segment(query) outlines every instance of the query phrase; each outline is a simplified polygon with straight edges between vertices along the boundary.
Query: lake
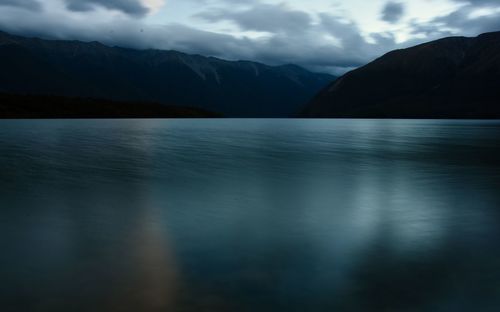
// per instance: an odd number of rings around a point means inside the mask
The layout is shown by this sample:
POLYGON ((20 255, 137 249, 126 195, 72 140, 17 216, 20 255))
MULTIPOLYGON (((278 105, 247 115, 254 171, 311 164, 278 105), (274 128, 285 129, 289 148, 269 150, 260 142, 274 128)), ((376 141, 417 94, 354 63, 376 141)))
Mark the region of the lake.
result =
POLYGON ((364 311, 404 312, 441 311, 498 311, 500 306, 500 121, 372 120, 6 120, 0 122, 0 311, 175 311, 275 311, 364 311))

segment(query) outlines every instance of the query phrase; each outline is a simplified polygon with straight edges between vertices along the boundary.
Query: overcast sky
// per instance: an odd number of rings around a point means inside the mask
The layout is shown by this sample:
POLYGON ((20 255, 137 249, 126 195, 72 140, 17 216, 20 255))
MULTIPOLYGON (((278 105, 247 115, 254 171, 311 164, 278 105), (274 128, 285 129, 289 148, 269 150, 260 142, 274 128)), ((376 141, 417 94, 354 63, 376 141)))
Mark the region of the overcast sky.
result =
POLYGON ((296 63, 313 70, 340 73, 368 62, 388 51, 442 37, 453 35, 474 36, 483 32, 500 30, 500 0, 278 0, 0 0, 0 29, 17 34, 40 36, 48 38, 100 41, 107 44, 136 48, 176 49, 185 52, 219 57, 234 60, 241 59, 258 61, 270 64, 296 63))

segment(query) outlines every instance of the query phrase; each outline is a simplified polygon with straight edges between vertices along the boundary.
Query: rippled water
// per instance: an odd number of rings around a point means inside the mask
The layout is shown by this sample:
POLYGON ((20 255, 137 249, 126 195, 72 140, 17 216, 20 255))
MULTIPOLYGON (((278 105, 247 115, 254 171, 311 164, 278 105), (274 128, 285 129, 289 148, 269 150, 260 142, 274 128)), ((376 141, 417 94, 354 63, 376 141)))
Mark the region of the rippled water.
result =
POLYGON ((0 121, 0 311, 253 311, 454 311, 498 311, 500 304, 500 121, 282 120, 97 120, 21 121, 0 121))

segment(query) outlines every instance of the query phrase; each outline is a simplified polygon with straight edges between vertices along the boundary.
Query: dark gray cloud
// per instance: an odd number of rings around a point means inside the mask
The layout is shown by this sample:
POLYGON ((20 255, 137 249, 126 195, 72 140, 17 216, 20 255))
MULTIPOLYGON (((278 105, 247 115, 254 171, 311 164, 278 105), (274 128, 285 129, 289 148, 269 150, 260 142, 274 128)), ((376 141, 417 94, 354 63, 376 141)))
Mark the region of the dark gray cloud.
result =
POLYGON ((17 7, 25 9, 39 11, 42 7, 40 3, 36 0, 0 0, 0 6, 4 6, 17 7))
POLYGON ((291 10, 282 4, 278 5, 262 4, 259 3, 245 10, 224 9, 212 10, 195 15, 211 22, 216 22, 225 20, 235 22, 242 30, 248 30, 274 32, 295 32, 309 28, 312 22, 311 16, 306 12, 295 10, 291 10))
POLYGON ((130 15, 137 16, 142 16, 148 13, 149 10, 138 0, 65 0, 68 9, 74 11, 91 11, 98 7, 102 7, 113 10, 118 10, 130 15))
POLYGON ((381 15, 382 20, 383 20, 390 23, 396 23, 401 20, 405 13, 405 7, 403 3, 393 2, 387 2, 384 7, 382 11, 382 17, 381 15))

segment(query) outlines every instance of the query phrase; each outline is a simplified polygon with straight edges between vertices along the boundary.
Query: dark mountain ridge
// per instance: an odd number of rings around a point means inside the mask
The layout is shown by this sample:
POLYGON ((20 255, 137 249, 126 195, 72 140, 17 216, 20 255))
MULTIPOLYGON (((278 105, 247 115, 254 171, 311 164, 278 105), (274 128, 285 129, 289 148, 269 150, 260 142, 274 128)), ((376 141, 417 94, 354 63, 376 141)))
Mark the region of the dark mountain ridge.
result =
POLYGON ((78 118, 216 118, 223 117, 218 114, 195 108, 173 106, 148 102, 139 102, 117 101, 89 98, 79 98, 55 96, 28 95, 6 94, 0 93, 0 119, 7 119, 58 118, 65 118, 69 119, 78 118))
POLYGON ((146 50, 137 50, 107 46, 97 42, 64 41, 22 37, 0 32, 0 92, 33 95, 47 95, 107 99, 121 101, 152 102, 194 107, 217 112, 229 117, 287 117, 298 113, 312 97, 335 78, 329 75, 313 73, 295 65, 272 66, 246 61, 229 61, 197 55, 190 55, 174 51, 146 50))
POLYGON ((500 118, 500 32, 482 34, 476 38, 456 37, 446 38, 405 49, 390 52, 365 66, 345 74, 317 95, 303 112, 305 117, 396 118, 500 118))

